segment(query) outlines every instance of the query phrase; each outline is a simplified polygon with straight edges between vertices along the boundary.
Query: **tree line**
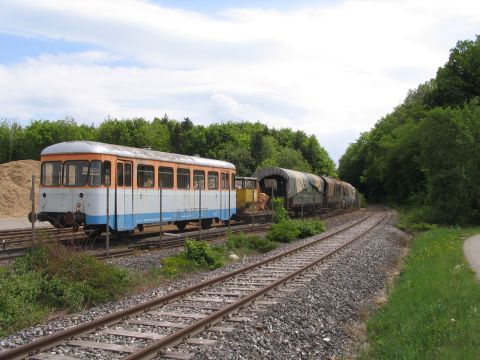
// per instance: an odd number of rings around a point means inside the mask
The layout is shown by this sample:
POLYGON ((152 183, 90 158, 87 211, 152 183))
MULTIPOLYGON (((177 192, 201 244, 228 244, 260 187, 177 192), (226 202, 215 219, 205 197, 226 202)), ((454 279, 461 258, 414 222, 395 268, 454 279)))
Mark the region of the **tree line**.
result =
POLYGON ((229 161, 236 164, 238 176, 250 176, 257 167, 278 166, 291 169, 319 174, 336 175, 335 165, 324 148, 318 142, 315 136, 289 129, 274 129, 260 123, 240 122, 231 122, 206 126, 196 125, 188 118, 178 121, 166 116, 148 121, 142 118, 124 119, 106 119, 98 127, 79 124, 72 118, 53 121, 47 120, 34 120, 27 126, 23 127, 17 123, 4 120, 0 123, 0 163, 23 159, 39 159, 40 152, 46 147, 59 142, 77 140, 88 140, 182 154, 195 155, 229 161))
POLYGON ((349 146, 339 163, 339 173, 341 178, 354 184, 371 200, 388 201, 415 206, 423 210, 419 212, 424 221, 455 224, 480 223, 480 36, 476 36, 475 40, 459 41, 451 51, 447 63, 438 69, 436 77, 409 91, 404 101, 389 114, 379 120, 371 130, 362 134, 357 141, 349 146))

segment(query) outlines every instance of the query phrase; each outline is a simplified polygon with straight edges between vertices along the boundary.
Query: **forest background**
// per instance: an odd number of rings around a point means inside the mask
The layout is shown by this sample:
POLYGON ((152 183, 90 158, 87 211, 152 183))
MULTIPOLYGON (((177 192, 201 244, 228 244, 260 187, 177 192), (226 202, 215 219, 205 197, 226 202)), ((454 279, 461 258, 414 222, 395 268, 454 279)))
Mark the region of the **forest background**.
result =
POLYGON ((438 70, 435 78, 419 85, 417 89, 410 91, 403 103, 377 122, 373 129, 362 134, 356 142, 351 144, 339 162, 339 174, 342 179, 351 183, 365 193, 370 201, 388 202, 398 204, 404 204, 417 209, 417 216, 426 222, 454 224, 480 223, 480 35, 474 40, 459 41, 451 51, 447 63, 438 70))
POLYGON ((47 120, 34 120, 24 128, 16 122, 4 120, 0 123, 0 163, 24 159, 38 160, 40 153, 45 147, 62 141, 81 140, 89 140, 175 153, 193 155, 229 161, 236 165, 238 176, 250 176, 258 167, 277 166, 306 172, 336 176, 335 164, 324 148, 320 146, 315 136, 308 136, 302 131, 294 131, 290 129, 272 129, 258 122, 231 122, 206 126, 196 125, 188 118, 179 121, 171 119, 166 115, 150 122, 142 118, 126 119, 107 119, 98 126, 78 125, 73 118, 53 121, 47 120))

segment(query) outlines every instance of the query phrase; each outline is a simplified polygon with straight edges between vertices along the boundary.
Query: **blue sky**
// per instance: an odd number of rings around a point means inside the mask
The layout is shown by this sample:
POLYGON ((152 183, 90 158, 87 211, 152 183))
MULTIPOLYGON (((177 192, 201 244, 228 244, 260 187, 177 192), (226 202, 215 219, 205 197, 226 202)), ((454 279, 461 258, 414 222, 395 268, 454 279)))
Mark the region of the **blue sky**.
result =
POLYGON ((280 1, 94 0, 1 0, 0 5, 0 118, 27 124, 33 119, 57 119, 72 115, 79 123, 100 124, 105 118, 142 116, 148 119, 165 114, 178 119, 188 116, 197 124, 230 121, 259 121, 275 127, 288 127, 315 135, 334 160, 338 160, 349 144, 402 101, 409 90, 435 76, 436 70, 447 61, 449 51, 459 39, 473 39, 480 24, 480 6, 473 0, 421 0, 280 1))

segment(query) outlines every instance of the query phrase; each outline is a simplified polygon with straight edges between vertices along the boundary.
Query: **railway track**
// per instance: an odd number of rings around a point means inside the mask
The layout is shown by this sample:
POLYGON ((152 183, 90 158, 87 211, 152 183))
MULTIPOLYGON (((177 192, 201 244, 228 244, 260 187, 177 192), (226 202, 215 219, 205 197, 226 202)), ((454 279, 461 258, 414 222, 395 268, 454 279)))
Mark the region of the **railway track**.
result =
MULTIPOLYGON (((0 261, 12 259, 24 255, 26 251, 30 248, 33 240, 31 229, 15 229, 0 231, 0 261)), ((88 237, 86 233, 82 231, 74 232, 70 229, 39 228, 35 230, 35 241, 44 241, 42 240, 55 241, 73 244, 80 244, 86 241, 88 237)))
MULTIPOLYGON (((200 232, 196 229, 190 228, 183 232, 174 229, 170 225, 170 230, 163 235, 161 240, 155 238, 159 238, 158 225, 150 225, 145 227, 145 232, 130 234, 122 234, 121 238, 138 242, 125 247, 113 247, 109 252, 108 257, 105 251, 89 251, 94 256, 101 259, 109 257, 117 257, 133 255, 137 250, 156 249, 163 249, 182 246, 186 238, 193 239, 212 240, 224 236, 227 231, 224 226, 214 227, 210 229, 200 232)), ((68 244, 78 245, 79 249, 89 248, 94 245, 99 248, 98 243, 105 241, 105 236, 100 236, 94 239, 81 229, 75 233, 71 228, 60 229, 52 228, 37 228, 35 231, 35 237, 36 241, 46 240, 68 244)), ((32 242, 32 229, 14 229, 0 231, 0 262, 10 260, 22 256, 30 249, 32 242)), ((234 224, 229 231, 236 232, 240 231, 249 232, 261 232, 268 225, 264 224, 256 224, 253 230, 252 225, 246 225, 242 224, 238 225, 234 224)), ((328 218, 349 212, 350 211, 339 210, 341 211, 332 211, 317 217, 323 219, 328 218)), ((111 235, 112 241, 117 236, 111 235)))
POLYGON ((233 331, 231 326, 219 326, 219 322, 249 321, 241 313, 251 305, 262 306, 275 304, 276 299, 285 296, 285 292, 304 285, 313 277, 312 273, 323 263, 350 245, 384 221, 387 216, 383 213, 374 213, 331 234, 313 237, 311 241, 292 250, 184 289, 132 307, 36 340, 16 348, 0 352, 0 359, 16 359, 30 357, 34 359, 115 358, 134 359, 148 359, 160 356, 167 358, 188 359, 193 355, 188 351, 189 346, 208 345, 213 344, 215 340, 210 339, 212 333, 233 331))
POLYGON ((168 249, 171 248, 180 247, 184 245, 186 239, 211 241, 225 237, 229 233, 240 233, 238 232, 251 233, 264 232, 268 230, 271 224, 255 224, 255 226, 249 225, 237 225, 233 226, 229 229, 224 227, 212 228, 209 230, 193 231, 185 233, 173 234, 166 233, 162 236, 162 240, 160 240, 158 235, 153 237, 148 237, 143 239, 137 243, 126 247, 112 249, 108 255, 105 250, 91 252, 92 255, 100 259, 104 259, 110 257, 119 257, 133 255, 140 250, 168 249))

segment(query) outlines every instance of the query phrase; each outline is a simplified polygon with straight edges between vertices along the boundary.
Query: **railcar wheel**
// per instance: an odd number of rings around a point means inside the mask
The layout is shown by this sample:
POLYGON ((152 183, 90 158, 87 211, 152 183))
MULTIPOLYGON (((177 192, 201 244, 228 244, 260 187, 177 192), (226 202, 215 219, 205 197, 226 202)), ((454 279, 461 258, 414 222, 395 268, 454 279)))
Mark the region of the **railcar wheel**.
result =
POLYGON ((187 221, 179 221, 175 222, 175 224, 180 231, 181 231, 185 230, 187 223, 187 221))
POLYGON ((201 222, 201 228, 205 230, 210 228, 212 224, 213 220, 211 219, 202 219, 201 222))

